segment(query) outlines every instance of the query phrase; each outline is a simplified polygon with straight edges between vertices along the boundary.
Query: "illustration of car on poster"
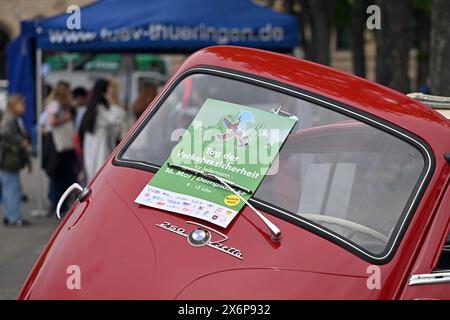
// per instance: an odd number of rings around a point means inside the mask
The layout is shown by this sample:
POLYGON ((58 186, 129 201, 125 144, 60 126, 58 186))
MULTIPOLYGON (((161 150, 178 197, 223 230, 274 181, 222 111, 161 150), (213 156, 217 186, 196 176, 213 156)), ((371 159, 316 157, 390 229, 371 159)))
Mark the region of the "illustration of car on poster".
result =
MULTIPOLYGON (((450 121, 432 109, 402 94, 365 80, 322 66, 284 55, 246 48, 218 46, 204 49, 188 58, 84 190, 77 186, 79 198, 67 213, 33 268, 19 295, 20 299, 435 299, 450 299, 450 121), (172 164, 171 153, 179 147, 194 120, 205 117, 206 111, 216 116, 209 126, 219 130, 209 138, 212 144, 233 139, 243 151, 255 144, 248 132, 249 128, 257 130, 283 118, 296 120, 285 124, 287 138, 281 136, 273 148, 278 155, 270 159, 270 168, 260 182, 246 164, 228 163, 176 152, 180 157, 198 162, 193 164, 172 164), (219 226, 213 216, 227 218, 227 211, 238 202, 242 209, 219 226), (198 205, 198 193, 210 191, 215 194, 198 205), (226 170, 249 177, 237 181, 226 170), (157 184, 151 182, 154 176, 163 174, 157 184), (135 202, 140 194, 148 205, 135 202), (210 110, 212 103, 218 105, 216 114, 210 110), (236 108, 227 113, 227 106, 236 108), (194 184, 195 192, 187 190, 194 184)), ((264 145, 274 146, 267 135, 264 145)))

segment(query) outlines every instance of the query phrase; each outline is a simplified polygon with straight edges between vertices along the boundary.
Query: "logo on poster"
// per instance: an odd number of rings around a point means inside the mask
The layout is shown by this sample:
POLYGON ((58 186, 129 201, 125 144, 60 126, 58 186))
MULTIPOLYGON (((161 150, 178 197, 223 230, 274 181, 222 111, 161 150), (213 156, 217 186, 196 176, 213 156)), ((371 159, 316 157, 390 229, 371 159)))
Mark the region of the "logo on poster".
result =
POLYGON ((238 196, 234 194, 230 194, 224 198, 224 203, 229 206, 235 206, 239 204, 241 200, 240 199, 238 196))

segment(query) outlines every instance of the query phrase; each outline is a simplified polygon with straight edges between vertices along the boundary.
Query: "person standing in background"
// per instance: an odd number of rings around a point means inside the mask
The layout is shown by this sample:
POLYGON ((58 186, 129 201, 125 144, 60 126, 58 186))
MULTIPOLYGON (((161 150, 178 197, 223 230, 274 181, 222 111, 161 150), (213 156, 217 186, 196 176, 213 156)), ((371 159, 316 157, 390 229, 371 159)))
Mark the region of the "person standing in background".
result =
POLYGON ((86 89, 82 87, 76 87, 72 92, 72 108, 73 106, 75 113, 75 131, 78 132, 80 128, 83 117, 87 109, 87 103, 88 93, 86 89))
MULTIPOLYGON (((69 84, 63 81, 59 81, 53 89, 46 102, 44 123, 45 131, 43 142, 43 166, 49 178, 49 198, 51 205, 50 214, 55 213, 57 204, 60 198, 64 192, 70 185, 76 181, 76 166, 77 160, 73 145, 73 118, 71 113, 70 96, 70 89, 69 84), (62 146, 58 146, 58 142, 65 140, 71 142, 62 146), (59 130, 64 127, 71 128, 71 132, 59 130)), ((65 204, 63 211, 68 207, 65 204)))
POLYGON ((143 82, 139 87, 139 91, 138 96, 136 100, 133 104, 132 106, 132 110, 135 116, 136 120, 138 119, 156 96, 157 94, 157 87, 154 85, 148 82, 143 82))
POLYGON ((88 93, 86 89, 82 87, 76 87, 72 92, 72 103, 73 113, 75 120, 74 124, 75 126, 74 139, 73 141, 74 145, 74 149, 77 156, 77 179, 80 184, 84 186, 87 182, 85 178, 83 162, 81 135, 80 131, 82 120, 87 109, 87 103, 88 93))
POLYGON ((124 109, 120 107, 116 83, 111 80, 102 79, 98 79, 95 83, 88 102, 87 109, 82 122, 81 129, 84 133, 84 137, 82 140, 83 150, 84 166, 87 182, 91 179, 106 160, 117 144, 117 134, 125 118, 126 114, 124 109))
POLYGON ((22 194, 22 190, 20 178, 20 171, 23 167, 28 166, 31 172, 31 165, 27 149, 30 144, 30 137, 27 135, 20 117, 25 111, 25 102, 23 97, 19 95, 11 95, 8 100, 7 108, 0 123, 0 179, 2 186, 2 197, 4 209, 4 217, 3 222, 5 226, 9 226, 22 227, 31 224, 22 218, 21 208, 22 194))

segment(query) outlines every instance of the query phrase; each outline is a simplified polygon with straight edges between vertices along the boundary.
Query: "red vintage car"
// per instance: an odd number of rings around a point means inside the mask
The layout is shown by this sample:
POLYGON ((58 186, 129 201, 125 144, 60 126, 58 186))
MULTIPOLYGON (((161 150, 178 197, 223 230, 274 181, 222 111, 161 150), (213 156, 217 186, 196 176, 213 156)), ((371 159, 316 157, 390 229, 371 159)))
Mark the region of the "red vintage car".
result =
POLYGON ((450 187, 450 121, 432 109, 402 94, 363 79, 320 65, 279 54, 246 48, 219 46, 203 49, 188 58, 139 120, 86 188, 82 189, 78 199, 71 207, 40 256, 22 288, 18 299, 450 299, 450 187), (189 217, 136 204, 134 200, 169 155, 177 140, 172 133, 189 126, 203 102, 209 98, 250 106, 268 111, 277 106, 300 119, 279 152, 279 167, 276 174, 266 176, 250 201, 226 229, 189 217), (212 237, 201 246, 185 240, 198 228, 209 231, 212 237), (79 273, 78 285, 70 286, 75 269, 79 273), (275 240, 270 234, 279 230, 282 236, 275 240))

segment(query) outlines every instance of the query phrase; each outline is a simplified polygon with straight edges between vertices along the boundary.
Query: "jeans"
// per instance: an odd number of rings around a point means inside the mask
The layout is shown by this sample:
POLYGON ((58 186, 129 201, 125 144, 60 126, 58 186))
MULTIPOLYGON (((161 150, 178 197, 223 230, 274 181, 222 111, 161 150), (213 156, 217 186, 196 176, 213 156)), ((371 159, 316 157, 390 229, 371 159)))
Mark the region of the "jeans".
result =
MULTIPOLYGON (((61 175, 57 176, 53 176, 49 177, 49 191, 48 193, 51 206, 52 213, 56 212, 57 203, 58 203, 63 194, 76 180, 75 178, 68 175, 61 175)), ((61 207, 61 213, 64 213, 68 208, 66 200, 61 207)))
POLYGON ((21 219, 21 203, 22 191, 20 179, 19 171, 12 171, 0 170, 0 181, 2 186, 1 190, 2 194, 2 199, 5 217, 9 223, 14 223, 21 219))
MULTIPOLYGON (((76 182, 76 176, 74 167, 77 160, 76 155, 74 151, 66 151, 62 152, 53 154, 54 158, 47 158, 48 164, 52 161, 52 169, 50 172, 46 169, 49 179, 49 187, 48 194, 51 205, 52 212, 56 211, 57 204, 60 199, 62 195, 66 190, 72 183, 76 182)), ((61 212, 63 212, 68 208, 66 201, 61 208, 61 212)))

